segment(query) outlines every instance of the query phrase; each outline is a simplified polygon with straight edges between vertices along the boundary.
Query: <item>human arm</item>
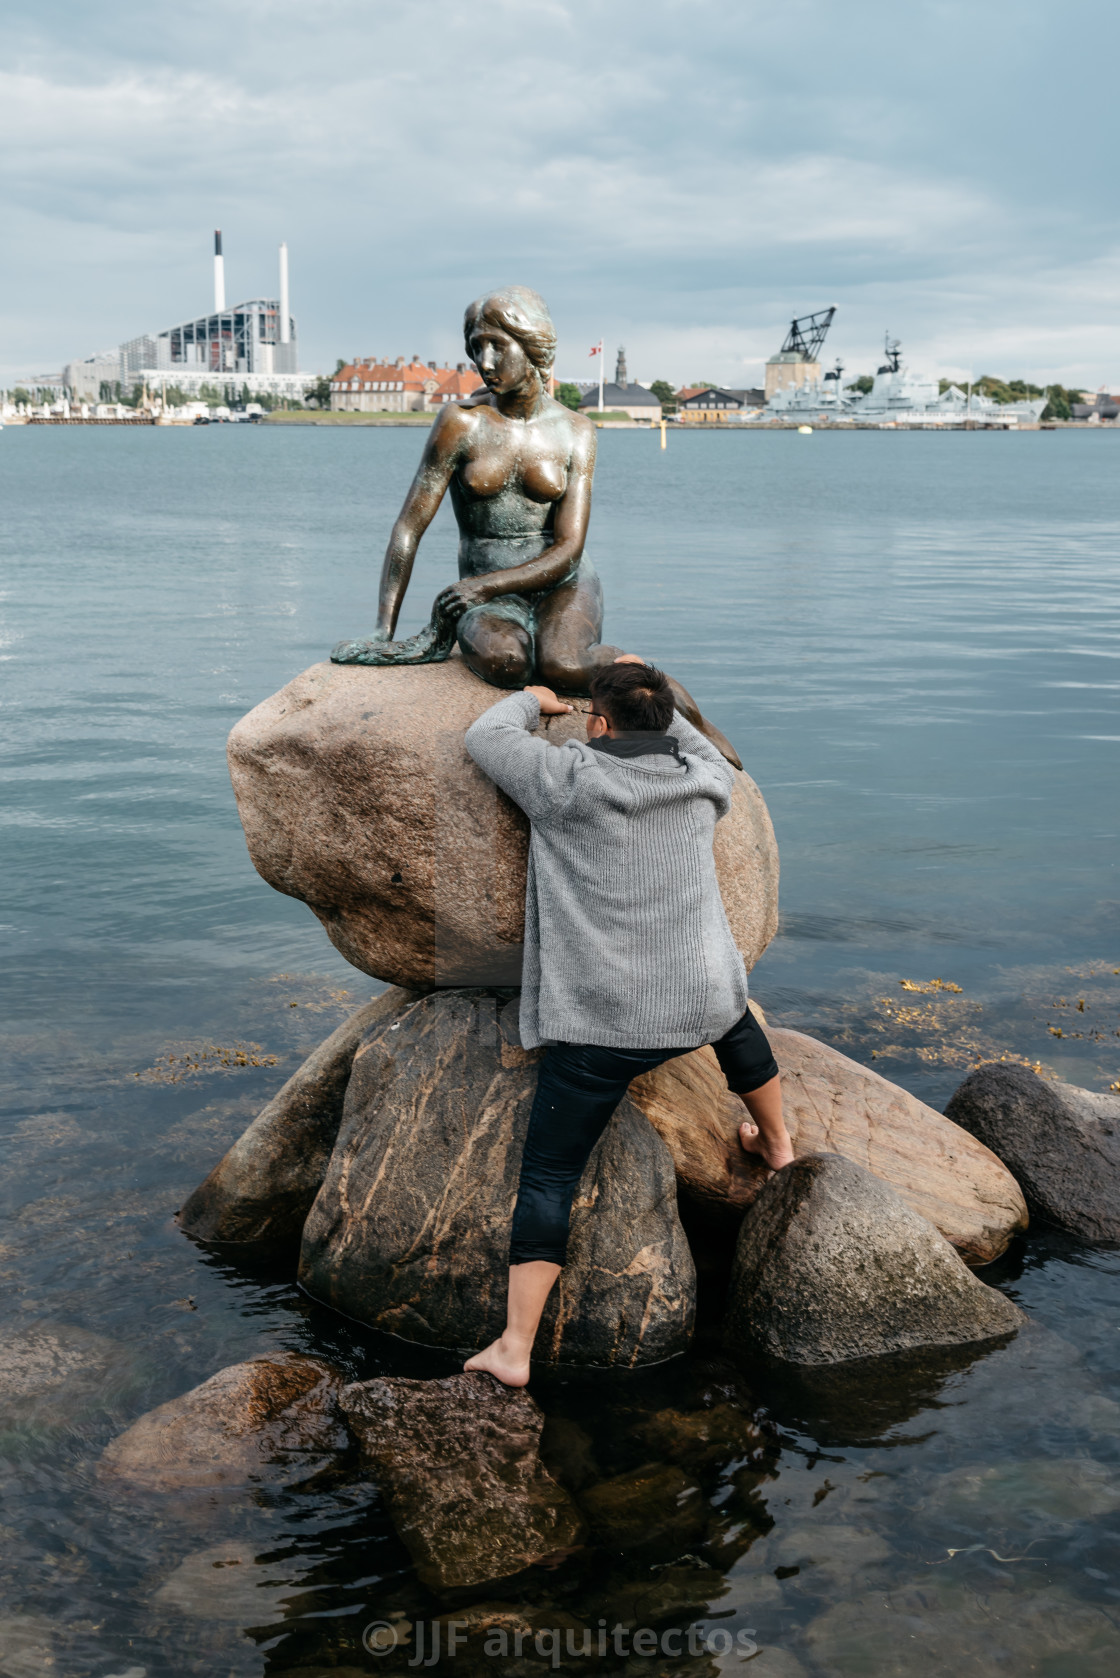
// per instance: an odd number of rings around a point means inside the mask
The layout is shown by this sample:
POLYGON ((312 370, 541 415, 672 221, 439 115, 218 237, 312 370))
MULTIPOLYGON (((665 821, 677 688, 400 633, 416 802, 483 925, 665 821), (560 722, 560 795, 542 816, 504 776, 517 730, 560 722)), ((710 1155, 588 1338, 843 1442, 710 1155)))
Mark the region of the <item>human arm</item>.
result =
POLYGON ((542 820, 567 803, 572 791, 572 779, 577 763, 576 754, 558 749, 533 735, 543 710, 535 690, 527 689, 501 699, 474 722, 464 737, 467 751, 481 769, 533 820, 542 820))
POLYGON ((676 710, 666 732, 677 740, 680 750, 701 759, 716 772, 725 786, 729 806, 734 784, 735 770, 716 746, 684 717, 680 711, 676 710))

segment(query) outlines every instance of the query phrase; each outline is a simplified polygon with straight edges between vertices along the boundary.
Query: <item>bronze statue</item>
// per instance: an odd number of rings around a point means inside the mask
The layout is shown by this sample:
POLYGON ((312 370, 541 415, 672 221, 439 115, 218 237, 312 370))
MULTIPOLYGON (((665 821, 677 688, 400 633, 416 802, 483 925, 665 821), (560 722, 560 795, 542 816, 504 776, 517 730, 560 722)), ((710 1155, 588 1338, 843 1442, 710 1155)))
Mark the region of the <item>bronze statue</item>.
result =
MULTIPOLYGON (((331 655, 334 663, 380 665, 438 662, 448 658, 457 639, 465 662, 484 681, 509 689, 539 681, 563 693, 585 695, 594 670, 618 657, 620 649, 600 643, 603 590, 585 551, 596 450, 595 428, 585 416, 570 410, 547 393, 557 338, 546 303, 536 292, 511 285, 473 302, 464 313, 466 351, 479 372, 486 391, 447 405, 433 422, 420 465, 390 538, 381 575, 378 626, 368 639, 339 642, 331 655), (449 489, 459 530, 459 579, 439 592, 427 628, 402 642, 392 638, 420 539, 449 489)), ((703 719, 685 689, 673 682, 681 709, 738 768, 740 761, 722 734, 703 719)))

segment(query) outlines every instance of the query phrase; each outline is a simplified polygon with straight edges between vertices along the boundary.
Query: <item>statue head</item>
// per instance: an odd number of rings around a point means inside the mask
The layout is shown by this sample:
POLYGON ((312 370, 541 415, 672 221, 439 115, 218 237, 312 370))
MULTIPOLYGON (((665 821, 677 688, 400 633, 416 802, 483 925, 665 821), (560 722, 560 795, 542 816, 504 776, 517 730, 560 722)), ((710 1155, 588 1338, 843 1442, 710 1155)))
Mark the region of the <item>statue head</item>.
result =
POLYGON ((464 334, 466 351, 491 390, 509 390, 515 388, 534 369, 542 387, 546 387, 555 354, 556 333, 546 302, 539 294, 526 287, 507 286, 475 300, 464 312, 464 334))

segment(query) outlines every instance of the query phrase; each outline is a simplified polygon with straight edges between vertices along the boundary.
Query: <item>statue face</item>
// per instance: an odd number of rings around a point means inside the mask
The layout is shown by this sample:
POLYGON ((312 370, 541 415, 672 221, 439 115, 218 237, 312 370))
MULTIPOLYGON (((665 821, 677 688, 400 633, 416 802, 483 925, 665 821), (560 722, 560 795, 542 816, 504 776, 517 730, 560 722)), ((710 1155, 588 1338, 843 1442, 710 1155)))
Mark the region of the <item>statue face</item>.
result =
POLYGON ((499 328, 483 322, 471 333, 470 344, 471 357, 486 387, 496 395, 506 394, 522 389, 537 372, 520 342, 499 328))

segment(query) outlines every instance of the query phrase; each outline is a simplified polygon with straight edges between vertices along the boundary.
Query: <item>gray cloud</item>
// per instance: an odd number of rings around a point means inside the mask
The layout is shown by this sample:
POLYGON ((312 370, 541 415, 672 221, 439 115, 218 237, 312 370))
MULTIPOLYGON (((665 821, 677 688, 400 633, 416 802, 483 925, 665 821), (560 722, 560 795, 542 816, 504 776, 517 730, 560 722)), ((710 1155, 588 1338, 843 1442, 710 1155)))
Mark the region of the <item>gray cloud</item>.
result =
POLYGON ((161 8, 106 0, 97 8, 41 0, 11 17, 0 89, 3 210, 11 251, 0 330, 8 373, 48 366, 193 313, 207 302, 209 229, 225 229, 229 290, 243 296, 273 288, 276 243, 289 240, 304 363, 314 370, 355 351, 456 356, 462 304, 492 282, 520 278, 549 296, 561 331, 560 368, 581 375, 591 340, 626 341, 639 377, 751 377, 794 312, 839 303, 833 345, 853 368, 872 364, 885 326, 903 338, 911 360, 942 368, 1120 382, 1110 70, 1118 31, 1113 10, 1093 0, 921 0, 905 8, 872 0, 740 0, 413 0, 406 6, 351 0, 224 0, 161 8))

